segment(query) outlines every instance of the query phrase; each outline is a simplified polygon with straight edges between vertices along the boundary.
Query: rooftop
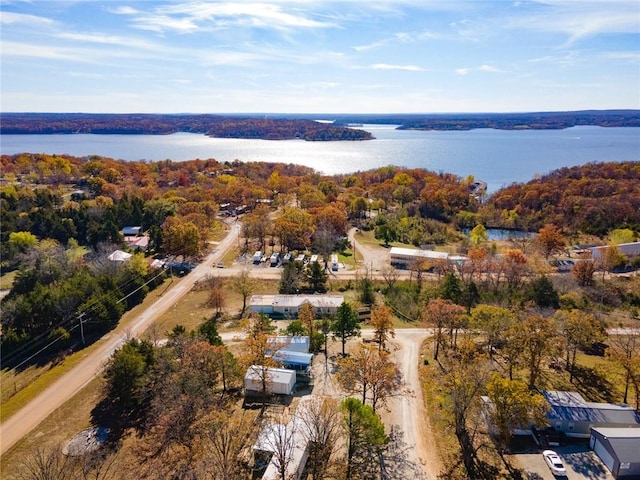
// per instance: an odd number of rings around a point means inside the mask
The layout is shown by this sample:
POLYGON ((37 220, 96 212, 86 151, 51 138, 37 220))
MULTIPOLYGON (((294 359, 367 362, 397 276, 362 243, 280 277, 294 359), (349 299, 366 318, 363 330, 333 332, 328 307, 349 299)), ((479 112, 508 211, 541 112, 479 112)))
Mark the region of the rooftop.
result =
POLYGON ((338 307, 344 301, 344 297, 340 295, 253 295, 250 300, 250 305, 270 305, 282 307, 299 307, 306 302, 310 303, 313 307, 338 307))
POLYGON ((607 439, 613 448, 620 462, 637 462, 640 457, 640 428, 593 428, 593 431, 598 433, 607 439))
POLYGON ((551 408, 547 415, 548 420, 559 420, 583 422, 610 424, 619 424, 623 425, 636 424, 640 425, 640 416, 631 406, 624 404, 618 404, 586 402, 582 396, 576 392, 552 391, 542 392, 551 408))

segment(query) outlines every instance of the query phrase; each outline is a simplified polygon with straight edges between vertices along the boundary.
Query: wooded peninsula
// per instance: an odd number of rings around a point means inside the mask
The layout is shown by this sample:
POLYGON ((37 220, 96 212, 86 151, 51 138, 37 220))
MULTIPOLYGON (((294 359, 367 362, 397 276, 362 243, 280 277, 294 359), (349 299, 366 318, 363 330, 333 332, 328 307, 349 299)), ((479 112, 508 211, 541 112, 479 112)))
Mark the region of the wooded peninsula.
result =
POLYGON ((337 115, 301 114, 289 115, 281 114, 251 115, 129 114, 47 113, 3 113, 0 128, 0 134, 98 134, 163 135, 181 132, 203 134, 213 137, 275 140, 302 139, 308 141, 346 141, 369 140, 374 138, 372 134, 359 128, 364 124, 385 124, 398 125, 397 129, 412 130, 454 130, 459 131, 486 128, 508 130, 539 130, 562 129, 579 126, 622 127, 640 127, 640 110, 591 110, 570 112, 499 113, 475 114, 341 114, 337 115))

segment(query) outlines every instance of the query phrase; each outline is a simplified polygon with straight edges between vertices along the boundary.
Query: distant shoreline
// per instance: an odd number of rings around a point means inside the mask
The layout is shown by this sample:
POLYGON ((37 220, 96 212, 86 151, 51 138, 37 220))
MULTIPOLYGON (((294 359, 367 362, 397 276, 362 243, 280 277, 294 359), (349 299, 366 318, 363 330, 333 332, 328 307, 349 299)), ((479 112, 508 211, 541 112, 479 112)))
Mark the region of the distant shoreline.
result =
POLYGON ((466 131, 480 129, 515 130, 560 130, 578 126, 619 127, 640 127, 640 110, 589 110, 570 112, 494 113, 476 114, 295 114, 230 114, 220 115, 198 114, 106 114, 72 113, 0 113, 0 134, 86 134, 165 135, 177 133, 196 133, 218 138, 259 139, 276 140, 299 139, 310 141, 321 141, 370 140, 374 138, 371 133, 361 129, 364 124, 385 125, 397 125, 398 130, 443 131, 466 131))

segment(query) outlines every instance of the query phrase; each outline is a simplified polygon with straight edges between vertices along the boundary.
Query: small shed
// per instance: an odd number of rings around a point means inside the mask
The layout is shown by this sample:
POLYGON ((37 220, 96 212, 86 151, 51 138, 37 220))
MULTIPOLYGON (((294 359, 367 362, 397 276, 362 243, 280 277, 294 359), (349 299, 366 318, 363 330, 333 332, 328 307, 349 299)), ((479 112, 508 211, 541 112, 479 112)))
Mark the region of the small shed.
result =
POLYGON ((636 479, 640 478, 640 428, 604 428, 593 428, 591 432, 590 443, 591 447, 610 471, 614 478, 636 479))
POLYGON ((244 385, 246 393, 262 393, 264 385, 267 394, 290 395, 293 391, 296 381, 296 373, 294 370, 279 368, 275 368, 258 365, 253 365, 248 368, 244 378, 244 385))
POLYGON ((107 257, 110 261, 118 263, 123 263, 130 260, 132 256, 132 255, 126 252, 120 250, 116 250, 107 257))
POLYGON ((122 232, 123 236, 127 237, 128 236, 138 236, 142 234, 142 226, 127 226, 123 227, 122 232))

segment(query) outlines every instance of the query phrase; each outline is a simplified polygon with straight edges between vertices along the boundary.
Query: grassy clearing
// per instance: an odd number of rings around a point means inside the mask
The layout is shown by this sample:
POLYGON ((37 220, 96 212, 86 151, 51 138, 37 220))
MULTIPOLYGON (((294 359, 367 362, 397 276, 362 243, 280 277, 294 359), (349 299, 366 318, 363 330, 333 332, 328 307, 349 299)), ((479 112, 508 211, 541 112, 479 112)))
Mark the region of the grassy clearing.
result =
MULTIPOLYGON (((147 331, 147 335, 159 336, 162 338, 177 325, 183 325, 188 331, 196 329, 203 321, 210 318, 215 314, 215 310, 207 305, 209 294, 209 288, 204 286, 198 289, 194 289, 184 296, 157 320, 153 326, 147 331)), ((221 280, 222 288, 225 293, 225 304, 224 313, 230 319, 236 318, 242 307, 242 296, 233 290, 230 279, 221 280)), ((277 280, 269 280, 261 279, 254 294, 264 294, 277 292, 278 284, 277 280)))
POLYGON ((35 429, 3 455, 0 465, 0 478, 11 480, 19 478, 19 472, 21 466, 39 448, 60 448, 74 435, 84 429, 91 427, 91 411, 102 395, 102 379, 98 376, 70 400, 58 409, 35 429))
POLYGON ((15 278, 18 272, 19 271, 15 270, 7 273, 2 274, 0 277, 0 290, 7 290, 11 289, 15 278))

